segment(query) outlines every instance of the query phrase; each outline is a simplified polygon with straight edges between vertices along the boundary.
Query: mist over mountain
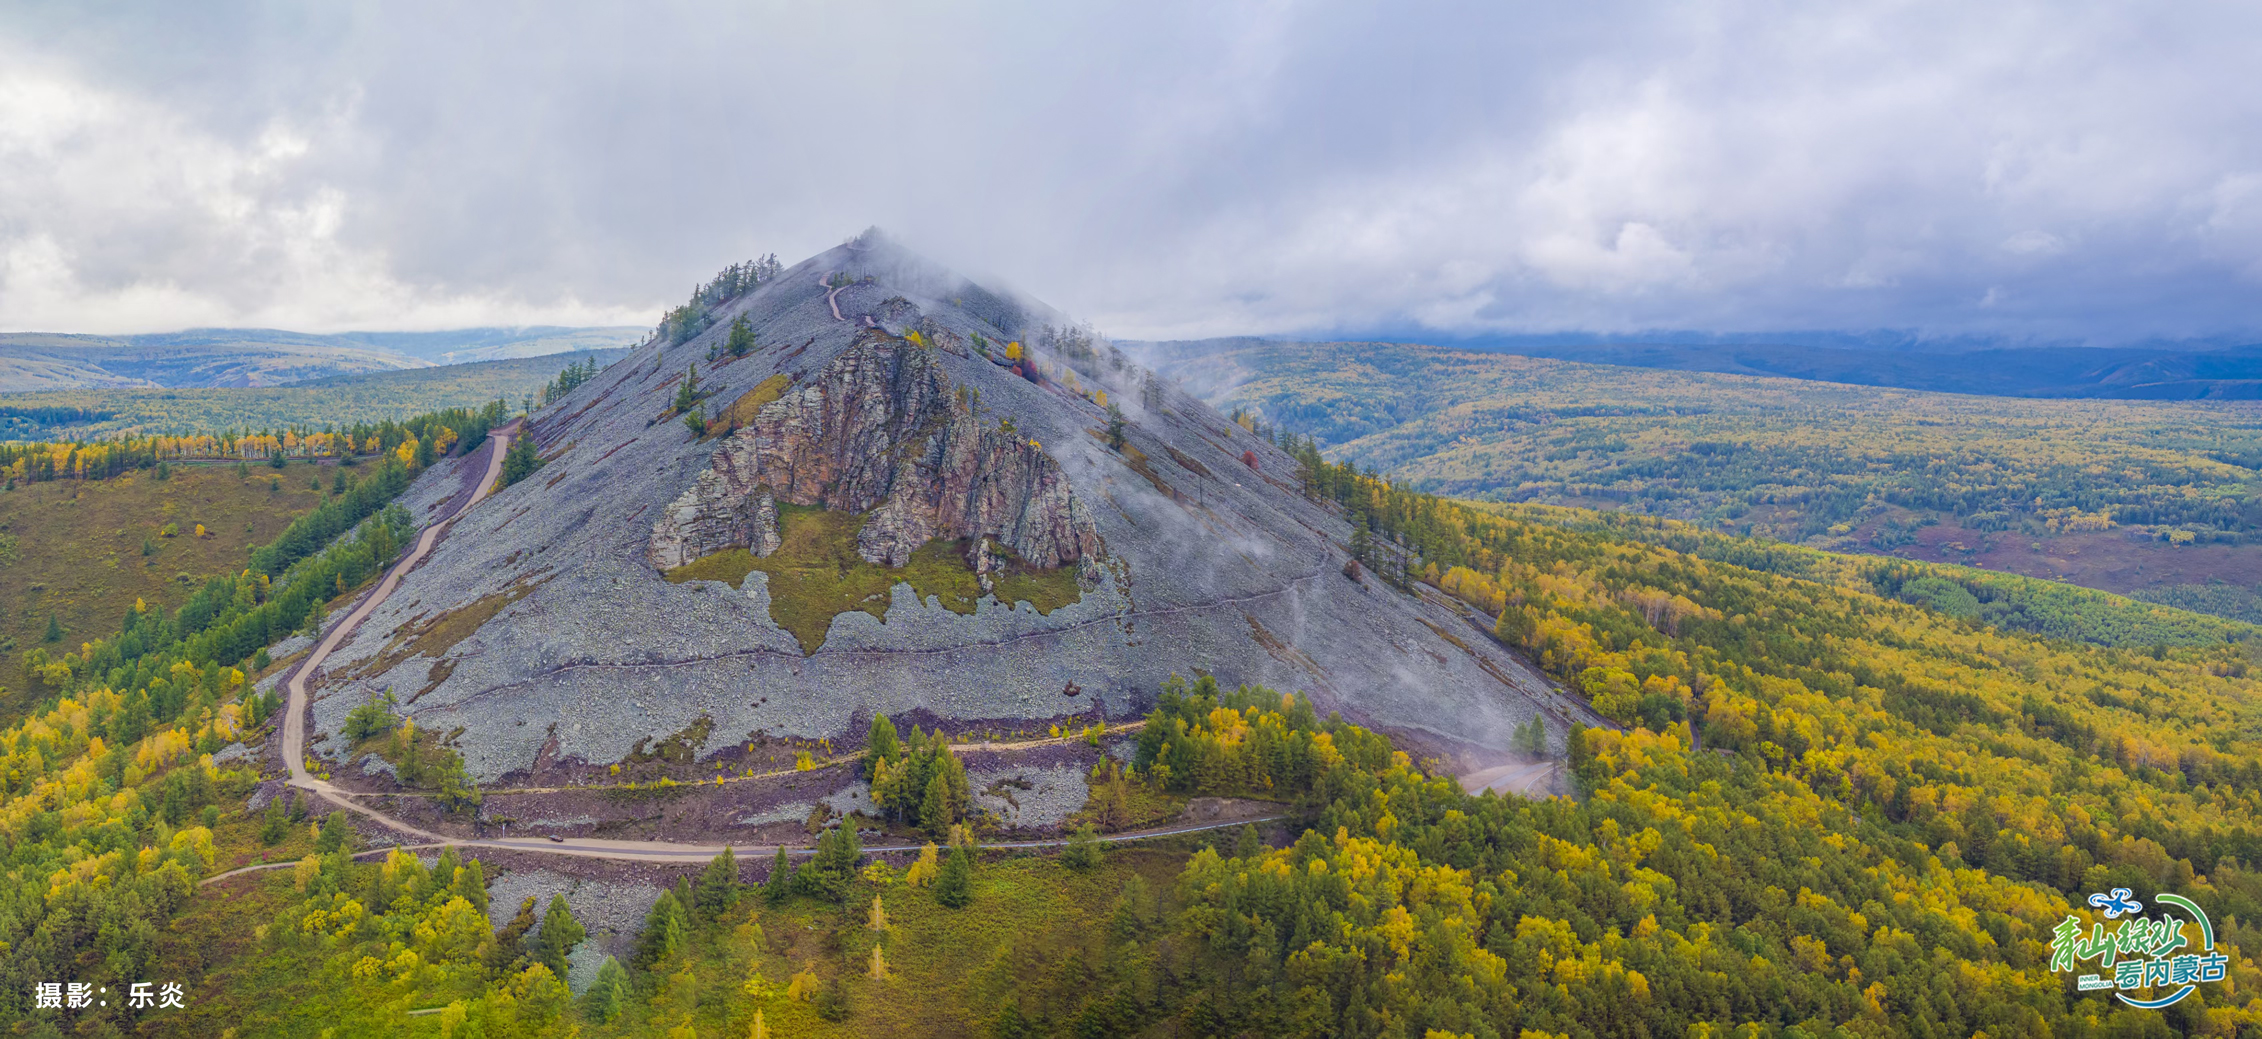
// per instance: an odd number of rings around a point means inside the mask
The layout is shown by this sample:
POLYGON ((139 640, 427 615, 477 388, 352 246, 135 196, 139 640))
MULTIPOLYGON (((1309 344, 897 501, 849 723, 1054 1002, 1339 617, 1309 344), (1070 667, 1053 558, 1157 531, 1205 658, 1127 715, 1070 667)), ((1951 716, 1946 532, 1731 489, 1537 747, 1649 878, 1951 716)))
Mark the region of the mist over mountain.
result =
MULTIPOLYGON (((1498 740, 1536 714, 1537 675, 1490 642, 1444 634, 1467 622, 1439 603, 1392 589, 1351 563, 1352 526, 1300 490, 1295 460, 1038 303, 978 286, 870 234, 754 281, 732 276, 669 318, 671 330, 533 414, 528 434, 549 463, 466 517, 341 649, 313 709, 318 730, 337 731, 348 711, 386 689, 428 730, 458 732, 467 767, 482 780, 621 758, 650 741, 693 730, 729 739, 843 737, 875 713, 1009 725, 1065 716, 1128 717, 1175 672, 1310 691, 1317 703, 1439 747, 1498 740), (1111 405, 1123 415, 1120 437, 1110 440, 1111 405)), ((425 516, 464 485, 461 459, 435 466, 406 496, 412 515, 425 516)))

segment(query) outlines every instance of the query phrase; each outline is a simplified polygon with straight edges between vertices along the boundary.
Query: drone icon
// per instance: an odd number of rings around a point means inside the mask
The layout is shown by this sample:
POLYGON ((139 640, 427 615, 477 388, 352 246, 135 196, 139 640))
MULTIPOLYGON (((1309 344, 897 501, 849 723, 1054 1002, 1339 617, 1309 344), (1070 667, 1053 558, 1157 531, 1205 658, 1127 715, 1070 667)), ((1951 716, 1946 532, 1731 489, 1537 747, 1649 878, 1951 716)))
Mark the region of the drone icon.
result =
POLYGON ((2102 911, 2105 918, 2109 920, 2115 919, 2124 914, 2134 915, 2140 913, 2143 908, 2142 904, 2131 897, 2131 888, 2113 888, 2109 894, 2099 893, 2091 894, 2087 900, 2089 905, 2102 911))

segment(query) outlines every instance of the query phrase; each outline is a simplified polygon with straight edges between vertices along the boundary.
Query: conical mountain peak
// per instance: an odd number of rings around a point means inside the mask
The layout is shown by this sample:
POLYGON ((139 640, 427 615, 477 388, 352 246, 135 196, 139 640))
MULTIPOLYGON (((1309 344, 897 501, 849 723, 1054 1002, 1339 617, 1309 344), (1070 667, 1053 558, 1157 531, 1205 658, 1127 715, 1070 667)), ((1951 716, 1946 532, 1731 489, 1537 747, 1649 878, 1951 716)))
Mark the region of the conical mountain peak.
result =
MULTIPOLYGON (((984 287, 910 252, 875 230, 788 267, 764 261, 727 270, 633 354, 535 411, 527 429, 546 464, 469 512, 333 659, 314 729, 336 732, 346 710, 389 688, 426 729, 453 733, 476 777, 549 777, 609 766, 689 731, 719 747, 768 739, 841 739, 875 713, 1010 728, 1140 712, 1173 673, 1307 690, 1323 708, 1439 743, 1504 735, 1532 711, 1510 684, 1540 680, 1483 640, 1445 637, 1463 619, 1415 596, 1345 574, 1351 530, 1341 515, 1302 494, 1294 460, 1042 304, 984 287)), ((465 475, 444 464, 410 491, 420 512, 452 497, 465 475)))

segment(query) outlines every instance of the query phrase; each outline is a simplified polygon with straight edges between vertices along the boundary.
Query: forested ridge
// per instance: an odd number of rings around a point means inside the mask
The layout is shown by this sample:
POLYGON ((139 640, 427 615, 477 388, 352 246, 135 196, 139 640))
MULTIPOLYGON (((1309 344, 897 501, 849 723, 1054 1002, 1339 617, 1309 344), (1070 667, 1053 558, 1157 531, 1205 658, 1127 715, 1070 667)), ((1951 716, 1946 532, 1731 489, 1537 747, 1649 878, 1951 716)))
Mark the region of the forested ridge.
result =
POLYGON ((1251 344, 1168 366, 1222 409, 1238 408, 1326 443, 1332 459, 1388 471, 1418 489, 1467 498, 1588 504, 1692 521, 1733 532, 1852 548, 1833 540, 1881 517, 1914 520, 1911 512, 1950 518, 1973 531, 2009 531, 2032 537, 2119 525, 2243 544, 2262 523, 2250 490, 2262 452, 2262 412, 2251 403, 2009 400, 1791 380, 1639 369, 1400 344, 1251 344))
POLYGON ((249 388, 75 389, 0 395, 0 438, 34 441, 105 441, 123 437, 218 437, 262 432, 279 437, 286 431, 305 433, 390 422, 400 424, 427 414, 458 408, 475 410, 498 398, 517 408, 568 367, 612 363, 629 351, 608 349, 325 378, 286 386, 249 388))
MULTIPOLYGON (((279 693, 254 694, 251 685, 268 662, 266 646, 297 631, 310 631, 325 609, 378 574, 415 535, 412 520, 393 500, 432 454, 400 446, 458 427, 482 436, 499 412, 449 412, 370 431, 371 438, 396 437, 399 442, 325 503, 294 520, 276 540, 251 552, 251 566, 209 579, 175 611, 136 604, 113 634, 70 646, 36 646, 24 661, 44 690, 44 703, 0 733, 0 863, 8 882, 0 885, 0 1018, 29 1023, 36 983, 77 982, 119 993, 162 972, 159 934, 194 894, 194 881, 214 868, 226 842, 260 831, 260 844, 284 843, 294 831, 282 815, 255 824, 242 805, 260 778, 254 765, 215 762, 213 754, 241 738, 256 738, 281 705, 279 693)), ((134 1014, 118 999, 73 1019, 83 1032, 129 1023, 134 1014)))
POLYGON ((407 452, 403 460, 422 466, 457 449, 474 450, 492 427, 502 421, 508 405, 497 399, 479 407, 444 409, 397 422, 388 420, 314 429, 296 428, 173 436, 119 436, 95 440, 0 442, 0 476, 10 483, 64 479, 97 480, 170 462, 221 461, 276 463, 295 459, 342 459, 407 452))

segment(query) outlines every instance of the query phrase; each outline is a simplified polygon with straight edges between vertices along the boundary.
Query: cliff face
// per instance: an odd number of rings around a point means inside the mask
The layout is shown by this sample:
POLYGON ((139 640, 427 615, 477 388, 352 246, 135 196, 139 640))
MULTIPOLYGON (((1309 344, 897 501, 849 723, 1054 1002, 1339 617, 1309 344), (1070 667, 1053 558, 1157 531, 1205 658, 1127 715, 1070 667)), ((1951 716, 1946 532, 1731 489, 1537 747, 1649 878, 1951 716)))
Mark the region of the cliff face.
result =
POLYGON ((992 565, 985 542, 993 542, 1038 567, 1057 567, 1095 558, 1101 550, 1096 526, 1059 466, 1034 440, 981 416, 966 396, 954 390, 930 348, 870 328, 805 383, 760 409, 752 422, 724 439, 706 469, 653 526, 646 558, 663 571, 732 546, 766 556, 777 548, 777 502, 870 514, 858 535, 858 553, 869 562, 902 567, 918 547, 935 538, 970 541, 970 563, 983 572, 992 565))

